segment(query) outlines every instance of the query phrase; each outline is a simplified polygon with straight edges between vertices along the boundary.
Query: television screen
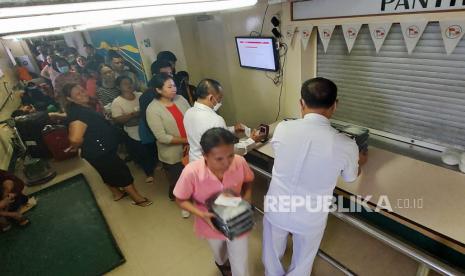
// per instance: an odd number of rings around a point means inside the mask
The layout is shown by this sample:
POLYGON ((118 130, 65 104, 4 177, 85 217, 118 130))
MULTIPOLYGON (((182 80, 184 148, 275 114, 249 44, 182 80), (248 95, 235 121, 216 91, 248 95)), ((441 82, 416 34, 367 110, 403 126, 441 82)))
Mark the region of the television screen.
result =
POLYGON ((236 37, 236 45, 239 57, 240 65, 242 67, 268 71, 272 71, 276 72, 279 68, 279 53, 277 47, 276 40, 272 37, 236 37))

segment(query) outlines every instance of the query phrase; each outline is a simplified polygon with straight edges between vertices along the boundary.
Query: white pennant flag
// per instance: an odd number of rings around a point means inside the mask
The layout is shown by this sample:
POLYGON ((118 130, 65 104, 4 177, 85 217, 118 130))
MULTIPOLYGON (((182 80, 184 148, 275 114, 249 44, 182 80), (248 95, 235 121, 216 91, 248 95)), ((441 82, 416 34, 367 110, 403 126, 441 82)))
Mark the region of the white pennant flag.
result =
POLYGON ((322 43, 324 48, 324 52, 326 53, 328 46, 334 30, 335 26, 336 25, 320 25, 322 26, 318 26, 318 30, 320 37, 322 43))
POLYGON ((415 48, 425 29, 428 23, 428 21, 418 21, 416 22, 402 22, 400 23, 404 39, 408 52, 408 54, 411 54, 415 48))
POLYGON ((288 42, 291 46, 292 47, 294 46, 295 36, 297 32, 297 27, 292 25, 288 25, 287 27, 286 25, 286 32, 285 37, 288 42))
POLYGON ((301 35, 302 46, 304 50, 307 48, 308 42, 311 35, 313 29, 313 25, 307 25, 309 26, 302 27, 300 31, 301 35))
POLYGON ((342 28, 345 40, 348 48, 348 52, 350 53, 353 47, 359 32, 361 28, 362 24, 345 24, 341 26, 343 27, 342 28))
POLYGON ((450 55, 455 49, 457 45, 463 37, 465 28, 465 20, 451 20, 449 21, 440 21, 441 32, 442 34, 447 55, 450 55))
POLYGON ((374 24, 369 24, 369 28, 371 35, 373 41, 375 46, 376 51, 378 54, 387 36, 392 25, 392 23, 372 23, 374 24))
POLYGON ((287 27, 286 25, 286 32, 285 36, 286 40, 288 40, 290 42, 292 40, 295 33, 295 29, 296 27, 292 25, 288 25, 287 27))

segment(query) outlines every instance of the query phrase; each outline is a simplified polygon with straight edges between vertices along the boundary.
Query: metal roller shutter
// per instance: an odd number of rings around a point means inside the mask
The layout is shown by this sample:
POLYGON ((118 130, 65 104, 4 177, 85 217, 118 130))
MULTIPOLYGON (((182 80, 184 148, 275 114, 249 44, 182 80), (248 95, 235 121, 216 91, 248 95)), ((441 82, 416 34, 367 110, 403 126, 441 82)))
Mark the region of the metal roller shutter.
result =
POLYGON ((376 53, 367 24, 362 27, 352 52, 348 54, 347 48, 340 25, 335 30, 326 55, 320 41, 318 47, 318 56, 317 65, 318 75, 333 80, 339 87, 339 104, 334 119, 375 129, 408 138, 442 146, 451 146, 465 148, 465 39, 460 42, 452 55, 446 55, 439 25, 438 23, 429 23, 412 55, 408 54, 399 24, 394 24, 380 52, 376 53))

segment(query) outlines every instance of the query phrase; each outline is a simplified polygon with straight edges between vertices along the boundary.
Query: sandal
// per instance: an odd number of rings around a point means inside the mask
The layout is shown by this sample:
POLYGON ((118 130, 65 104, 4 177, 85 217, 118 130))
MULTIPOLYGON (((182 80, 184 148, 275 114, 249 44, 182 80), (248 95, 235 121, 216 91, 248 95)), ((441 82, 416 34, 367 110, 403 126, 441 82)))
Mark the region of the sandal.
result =
POLYGON ((1 232, 6 232, 10 230, 12 226, 10 225, 12 224, 6 224, 1 226, 0 225, 1 230, 0 228, 1 232))
POLYGON ((222 275, 223 276, 231 276, 232 274, 231 268, 229 264, 229 260, 228 262, 222 265, 219 265, 219 264, 215 262, 215 263, 217 267, 220 271, 222 275))
POLYGON ((153 202, 146 198, 144 198, 144 200, 140 202, 132 202, 133 205, 136 205, 141 207, 145 207, 149 206, 153 204, 153 202))
POLYGON ((22 217, 21 219, 17 221, 17 224, 22 227, 27 226, 30 222, 30 220, 26 218, 22 217))
POLYGON ((128 193, 127 192, 123 192, 121 196, 117 198, 114 198, 113 201, 119 201, 124 198, 128 196, 128 193))

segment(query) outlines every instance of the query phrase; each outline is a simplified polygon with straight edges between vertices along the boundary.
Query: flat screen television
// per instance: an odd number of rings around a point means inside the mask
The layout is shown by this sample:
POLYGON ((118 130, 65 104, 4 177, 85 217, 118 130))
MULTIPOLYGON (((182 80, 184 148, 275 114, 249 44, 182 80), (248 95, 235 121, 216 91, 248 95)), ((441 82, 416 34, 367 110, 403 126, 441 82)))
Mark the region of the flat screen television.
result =
POLYGON ((279 52, 277 46, 276 41, 274 37, 236 37, 236 46, 239 58, 240 66, 245 68, 249 68, 258 70, 271 71, 275 72, 279 70, 279 52))

